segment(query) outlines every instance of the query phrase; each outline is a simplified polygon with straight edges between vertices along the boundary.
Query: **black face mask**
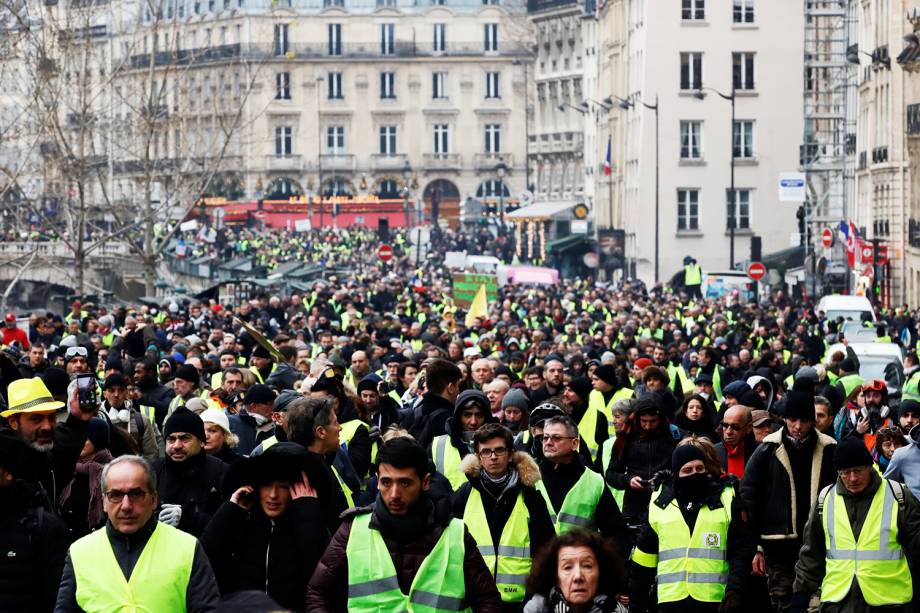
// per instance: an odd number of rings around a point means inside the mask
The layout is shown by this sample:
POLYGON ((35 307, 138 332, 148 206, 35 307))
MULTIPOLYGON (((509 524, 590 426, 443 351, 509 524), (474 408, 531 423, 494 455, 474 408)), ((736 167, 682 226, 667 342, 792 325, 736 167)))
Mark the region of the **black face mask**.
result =
POLYGON ((521 424, 521 420, 512 421, 510 420, 505 420, 504 425, 507 429, 509 429, 512 433, 517 434, 520 430, 521 424))
POLYGON ((689 476, 675 478, 674 484, 676 497, 682 501, 701 501, 706 497, 711 480, 709 474, 705 473, 696 473, 689 476))

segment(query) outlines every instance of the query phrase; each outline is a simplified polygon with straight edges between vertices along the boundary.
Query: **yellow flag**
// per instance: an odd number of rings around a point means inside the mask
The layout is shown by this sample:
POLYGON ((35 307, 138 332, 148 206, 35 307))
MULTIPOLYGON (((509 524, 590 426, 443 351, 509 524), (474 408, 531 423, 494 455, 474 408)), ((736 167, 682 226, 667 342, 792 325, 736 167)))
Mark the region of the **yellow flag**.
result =
POLYGON ((487 317, 488 313, 486 291, 486 287, 483 283, 479 288, 476 295, 473 300, 465 318, 465 325, 469 327, 474 325, 476 318, 483 318, 487 317))

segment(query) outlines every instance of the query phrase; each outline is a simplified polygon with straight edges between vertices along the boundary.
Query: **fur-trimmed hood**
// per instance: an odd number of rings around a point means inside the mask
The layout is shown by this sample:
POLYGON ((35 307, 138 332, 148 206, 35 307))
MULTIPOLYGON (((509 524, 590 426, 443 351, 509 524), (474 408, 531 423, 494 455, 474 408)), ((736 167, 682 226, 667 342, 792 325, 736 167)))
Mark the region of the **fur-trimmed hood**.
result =
MULTIPOLYGON (((512 458, 512 464, 517 468, 519 475, 521 484, 528 487, 535 487, 537 482, 541 480, 541 475, 540 470, 535 460, 527 453, 520 451, 516 451, 512 458)), ((461 471, 469 478, 478 478, 481 470, 481 462, 476 454, 471 453, 464 457, 461 463, 461 471)))

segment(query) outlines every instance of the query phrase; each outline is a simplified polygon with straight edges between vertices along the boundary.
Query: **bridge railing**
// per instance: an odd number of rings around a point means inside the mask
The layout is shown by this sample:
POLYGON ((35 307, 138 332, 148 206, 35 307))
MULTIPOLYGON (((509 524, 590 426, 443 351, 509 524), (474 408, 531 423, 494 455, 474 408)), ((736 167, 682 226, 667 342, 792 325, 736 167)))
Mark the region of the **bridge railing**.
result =
MULTIPOLYGON (((26 241, 20 242, 10 242, 0 243, 0 256, 12 257, 27 256, 35 252, 41 257, 68 258, 73 258, 73 252, 64 242, 26 241)), ((103 244, 88 254, 89 258, 128 256, 132 253, 128 243, 112 241, 103 244)))

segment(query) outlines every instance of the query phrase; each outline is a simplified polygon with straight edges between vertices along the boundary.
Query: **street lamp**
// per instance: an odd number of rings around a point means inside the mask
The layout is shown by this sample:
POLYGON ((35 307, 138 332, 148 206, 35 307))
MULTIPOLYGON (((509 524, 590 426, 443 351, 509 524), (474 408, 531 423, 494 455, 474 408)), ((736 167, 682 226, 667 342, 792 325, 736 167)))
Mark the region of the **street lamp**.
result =
POLYGON ((495 168, 495 172, 499 179, 498 183, 499 197, 499 209, 500 233, 503 237, 505 233, 505 213, 503 199, 505 185, 503 180, 507 173, 508 167, 504 162, 500 157, 495 168))
MULTIPOLYGON (((648 109, 654 111, 655 117, 655 210, 654 253, 654 278, 656 285, 659 281, 660 243, 660 172, 659 103, 657 93, 654 104, 649 104, 637 98, 638 102, 648 109)), ((626 110, 636 107, 636 102, 629 99, 623 99, 615 96, 605 98, 604 104, 609 107, 613 106, 614 98, 618 101, 619 108, 626 110)))
MULTIPOLYGON (((874 52, 871 53, 861 50, 854 46, 852 49, 847 52, 846 58, 848 63, 858 65, 860 64, 859 53, 871 58, 873 64, 880 63, 890 70, 891 66, 891 62, 890 57, 885 57, 874 52)), ((909 35, 904 37, 905 42, 911 44, 913 41, 909 35)))
POLYGON ((405 224, 406 229, 410 228, 408 199, 409 197, 409 182, 412 176, 412 169, 407 158, 402 171, 402 175, 404 179, 404 186, 403 191, 405 224))
POLYGON ((576 111, 582 114, 586 114, 588 111, 587 107, 587 103, 583 103, 585 106, 575 106, 571 104, 567 103, 563 103, 557 107, 560 112, 565 112, 567 107, 571 108, 576 111))
POLYGON ((729 217, 730 249, 730 269, 734 269, 735 257, 735 235, 737 208, 735 184, 735 138, 734 134, 735 128, 736 90, 735 92, 734 82, 730 94, 725 94, 715 89, 707 87, 701 88, 696 90, 693 95, 699 100, 704 100, 706 95, 703 90, 708 90, 715 93, 720 97, 731 103, 730 145, 730 177, 729 200, 731 205, 729 217))

